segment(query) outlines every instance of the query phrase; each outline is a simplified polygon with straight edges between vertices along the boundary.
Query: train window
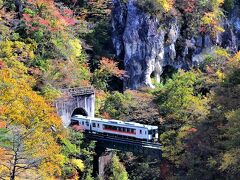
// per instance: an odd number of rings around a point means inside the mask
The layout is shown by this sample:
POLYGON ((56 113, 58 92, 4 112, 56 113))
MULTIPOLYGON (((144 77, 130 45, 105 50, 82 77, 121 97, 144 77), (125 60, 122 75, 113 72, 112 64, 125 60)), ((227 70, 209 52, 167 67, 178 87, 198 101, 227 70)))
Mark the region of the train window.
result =
POLYGON ((134 129, 131 129, 131 133, 134 133, 134 129))
POLYGON ((146 130, 145 133, 146 135, 146 130))
POLYGON ((82 125, 84 125, 84 121, 82 121, 82 125))
POLYGON ((126 130, 126 128, 124 126, 122 131, 125 132, 126 130))
POLYGON ((96 127, 96 123, 91 124, 94 126, 92 127, 96 127))
POLYGON ((100 126, 98 122, 97 126, 99 129, 100 126))
POLYGON ((89 126, 89 122, 86 122, 86 126, 89 126))
POLYGON ((140 130, 140 134, 142 134, 142 130, 140 130))

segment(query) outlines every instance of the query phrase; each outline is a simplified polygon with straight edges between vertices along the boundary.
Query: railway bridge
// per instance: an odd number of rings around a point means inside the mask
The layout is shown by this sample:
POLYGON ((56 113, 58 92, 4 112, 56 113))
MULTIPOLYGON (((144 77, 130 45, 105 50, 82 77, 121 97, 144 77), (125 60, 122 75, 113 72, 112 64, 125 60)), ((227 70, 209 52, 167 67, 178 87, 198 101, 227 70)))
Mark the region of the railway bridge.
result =
MULTIPOLYGON (((93 118, 95 109, 95 93, 93 87, 80 87, 76 88, 62 89, 61 92, 64 95, 60 98, 55 103, 58 115, 61 117, 64 126, 67 127, 71 124, 71 117, 76 114, 86 116, 93 118)), ((125 151, 130 151, 137 154, 153 155, 158 156, 161 154, 160 147, 161 146, 159 143, 147 142, 134 141, 129 139, 123 139, 116 137, 104 137, 100 135, 88 133, 85 133, 85 137, 89 139, 97 141, 99 146, 106 148, 115 149, 125 151)))
MULTIPOLYGON (((111 153, 108 155, 106 155, 106 152, 110 152, 113 150, 118 150, 128 152, 132 152, 137 155, 141 155, 144 156, 149 155, 155 158, 160 158, 161 154, 161 144, 152 142, 145 142, 128 139, 124 139, 117 137, 108 137, 97 134, 89 133, 85 132, 84 134, 86 138, 92 140, 96 141, 96 148, 95 165, 94 169, 99 175, 103 175, 104 171, 104 167, 108 164, 111 159, 111 153)), ((61 118, 64 126, 68 128, 71 123, 71 119, 73 115, 81 115, 90 117, 94 118, 95 104, 95 93, 93 87, 83 87, 79 88, 61 89, 63 96, 56 101, 55 104, 58 114, 61 118)))

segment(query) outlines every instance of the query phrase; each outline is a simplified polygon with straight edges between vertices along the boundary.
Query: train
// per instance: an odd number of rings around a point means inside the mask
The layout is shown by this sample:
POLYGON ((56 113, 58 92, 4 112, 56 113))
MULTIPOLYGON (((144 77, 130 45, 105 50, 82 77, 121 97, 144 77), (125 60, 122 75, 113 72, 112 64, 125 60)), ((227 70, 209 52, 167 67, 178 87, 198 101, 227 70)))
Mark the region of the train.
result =
POLYGON ((96 118, 79 115, 75 115, 71 118, 71 122, 78 125, 82 127, 85 132, 96 134, 100 134, 104 136, 116 136, 122 138, 132 139, 135 140, 146 141, 157 142, 158 140, 158 126, 147 125, 134 122, 126 122, 118 120, 108 119, 96 118))

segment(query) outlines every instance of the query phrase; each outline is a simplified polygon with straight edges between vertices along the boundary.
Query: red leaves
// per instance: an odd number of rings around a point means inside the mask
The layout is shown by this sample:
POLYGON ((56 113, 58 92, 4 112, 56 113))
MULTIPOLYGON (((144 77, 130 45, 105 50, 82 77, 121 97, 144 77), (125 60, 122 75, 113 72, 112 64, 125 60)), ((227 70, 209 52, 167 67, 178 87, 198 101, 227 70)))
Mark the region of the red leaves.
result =
POLYGON ((67 16, 72 16, 73 15, 73 11, 69 9, 64 9, 64 14, 69 15, 67 16))
POLYGON ((197 131, 197 129, 195 128, 191 128, 187 130, 187 132, 192 133, 198 132, 197 131))
POLYGON ((4 66, 4 62, 0 60, 0 68, 1 70, 4 66))
POLYGON ((32 20, 32 19, 29 14, 23 14, 23 17, 26 22, 31 22, 32 20))
POLYGON ((74 19, 72 18, 68 18, 70 19, 66 19, 68 20, 66 21, 68 25, 74 25, 76 23, 74 19))
POLYGON ((30 31, 43 30, 41 31, 47 30, 51 32, 61 30, 63 30, 65 27, 75 25, 75 21, 73 17, 73 11, 69 9, 66 8, 62 10, 56 6, 55 5, 53 0, 28 0, 28 7, 36 12, 36 15, 23 14, 23 19, 26 24, 26 25, 30 31))
POLYGON ((39 21, 38 21, 40 25, 49 26, 50 24, 48 20, 43 19, 39 17, 39 21))

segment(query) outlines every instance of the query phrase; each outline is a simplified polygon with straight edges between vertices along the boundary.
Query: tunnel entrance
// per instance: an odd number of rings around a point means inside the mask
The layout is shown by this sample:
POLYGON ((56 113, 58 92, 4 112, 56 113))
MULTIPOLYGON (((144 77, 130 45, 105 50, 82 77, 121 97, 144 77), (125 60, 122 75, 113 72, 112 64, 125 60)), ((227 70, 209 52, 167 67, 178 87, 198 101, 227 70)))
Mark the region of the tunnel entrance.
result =
POLYGON ((72 117, 75 115, 79 115, 88 116, 88 115, 85 109, 81 108, 76 108, 73 112, 71 116, 72 117))
MULTIPOLYGON (((72 117, 75 115, 79 115, 88 116, 88 115, 85 109, 81 108, 76 108, 73 112, 71 116, 72 117)), ((80 126, 79 121, 76 121, 71 119, 70 127, 71 127, 78 131, 82 131, 84 129, 80 126)))

